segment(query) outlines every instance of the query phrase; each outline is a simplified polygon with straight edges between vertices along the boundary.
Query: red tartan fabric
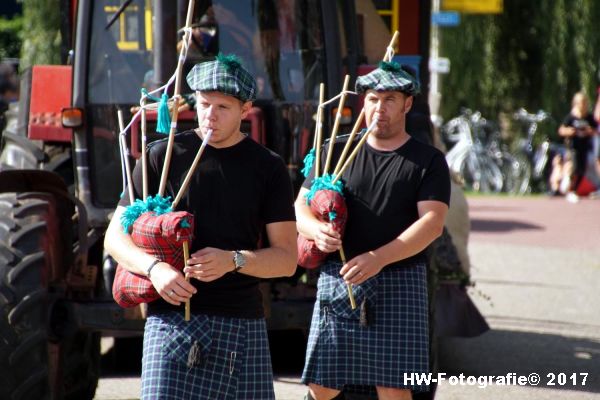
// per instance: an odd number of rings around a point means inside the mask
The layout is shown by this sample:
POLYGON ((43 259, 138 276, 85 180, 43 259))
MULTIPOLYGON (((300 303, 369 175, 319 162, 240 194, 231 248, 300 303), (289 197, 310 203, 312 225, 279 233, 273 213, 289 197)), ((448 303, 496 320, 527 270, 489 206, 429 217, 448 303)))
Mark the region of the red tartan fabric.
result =
MULTIPOLYGON (((183 247, 183 242, 187 241, 191 244, 193 233, 194 218, 192 214, 182 211, 168 213, 157 216, 150 212, 142 214, 134 223, 131 235, 133 242, 147 253, 181 270, 184 266, 183 247), (187 227, 181 227, 183 221, 187 221, 187 227)), ((118 265, 112 289, 113 297, 118 304, 125 308, 133 307, 139 304, 153 301, 161 297, 147 277, 135 274, 118 265)))
MULTIPOLYGON (((342 195, 338 192, 330 190, 318 190, 310 203, 311 212, 321 221, 330 222, 330 213, 335 213, 335 217, 332 222, 333 228, 343 236, 344 231, 347 219, 347 209, 345 201, 342 195)), ((327 254, 318 249, 314 242, 298 234, 297 244, 298 256, 298 265, 308 269, 313 269, 318 267, 327 256, 327 254)))

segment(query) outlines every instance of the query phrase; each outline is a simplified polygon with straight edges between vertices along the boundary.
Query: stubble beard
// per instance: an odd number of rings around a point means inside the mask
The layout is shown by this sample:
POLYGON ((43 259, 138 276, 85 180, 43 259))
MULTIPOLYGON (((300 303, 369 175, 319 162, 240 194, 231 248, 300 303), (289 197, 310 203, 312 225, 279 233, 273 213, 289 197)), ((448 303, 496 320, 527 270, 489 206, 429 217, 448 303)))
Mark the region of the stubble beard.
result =
POLYGON ((371 134, 376 138, 382 140, 393 138, 396 135, 388 128, 390 127, 378 127, 376 126, 374 130, 373 130, 371 134))
POLYGON ((378 139, 385 139, 390 137, 391 136, 387 130, 383 130, 377 129, 372 132, 372 134, 373 136, 378 139))

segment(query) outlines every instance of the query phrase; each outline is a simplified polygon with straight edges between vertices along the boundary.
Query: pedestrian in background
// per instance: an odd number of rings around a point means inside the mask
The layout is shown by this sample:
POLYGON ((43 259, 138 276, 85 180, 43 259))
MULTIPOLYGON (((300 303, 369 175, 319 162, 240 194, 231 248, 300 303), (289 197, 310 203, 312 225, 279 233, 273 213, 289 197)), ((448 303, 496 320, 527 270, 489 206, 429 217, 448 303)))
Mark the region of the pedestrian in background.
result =
POLYGON ((577 92, 573 97, 570 112, 565 117, 558 130, 559 135, 564 138, 568 149, 572 154, 573 166, 571 176, 570 189, 566 196, 567 201, 574 203, 578 202, 577 190, 584 178, 587 170, 588 162, 588 156, 592 149, 592 139, 596 132, 598 126, 592 114, 589 110, 589 103, 587 95, 582 92, 577 92))
MULTIPOLYGON (((597 129, 592 141, 593 155, 593 166, 595 169, 596 176, 600 183, 600 85, 597 90, 597 97, 595 105, 593 114, 595 120, 598 125, 597 129)), ((600 185, 599 183, 597 190, 590 195, 597 198, 600 197, 600 185)))

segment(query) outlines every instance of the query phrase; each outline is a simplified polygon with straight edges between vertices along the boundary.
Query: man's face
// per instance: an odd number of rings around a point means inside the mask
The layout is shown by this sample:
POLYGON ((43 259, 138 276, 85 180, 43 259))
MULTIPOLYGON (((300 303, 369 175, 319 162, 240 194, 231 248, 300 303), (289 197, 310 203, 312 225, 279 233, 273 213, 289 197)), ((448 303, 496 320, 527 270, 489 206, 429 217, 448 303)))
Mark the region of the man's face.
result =
POLYGON ((197 92, 197 112, 199 124, 202 136, 206 135, 209 129, 213 130, 210 143, 213 147, 228 147, 238 142, 239 139, 241 120, 246 117, 252 105, 251 102, 242 103, 239 99, 233 97, 219 92, 197 92))
POLYGON ((367 126, 369 126, 374 119, 377 118, 377 123, 371 133, 376 137, 382 139, 394 137, 398 134, 404 131, 406 114, 411 108, 413 99, 400 92, 392 91, 378 92, 371 89, 366 92, 364 104, 367 126))

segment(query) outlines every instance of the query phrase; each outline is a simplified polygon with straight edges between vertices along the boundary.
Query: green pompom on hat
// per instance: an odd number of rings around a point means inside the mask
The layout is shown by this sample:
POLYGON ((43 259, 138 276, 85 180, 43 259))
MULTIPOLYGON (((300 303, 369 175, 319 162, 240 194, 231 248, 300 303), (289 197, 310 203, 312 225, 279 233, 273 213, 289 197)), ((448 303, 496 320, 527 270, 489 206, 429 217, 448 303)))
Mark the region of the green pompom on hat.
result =
POLYGON ((420 91, 420 86, 416 78, 402 68, 401 65, 395 62, 386 62, 382 61, 377 68, 368 74, 358 77, 356 81, 356 92, 363 93, 370 89, 380 92, 385 91, 398 91, 410 96, 417 95, 420 91))
POLYGON ((257 87, 254 77, 243 67, 241 62, 238 57, 232 54, 226 55, 219 53, 215 60, 196 64, 187 75, 187 82, 191 89, 202 92, 206 92, 217 91, 237 98, 244 102, 248 101, 252 101, 256 99, 257 87))

